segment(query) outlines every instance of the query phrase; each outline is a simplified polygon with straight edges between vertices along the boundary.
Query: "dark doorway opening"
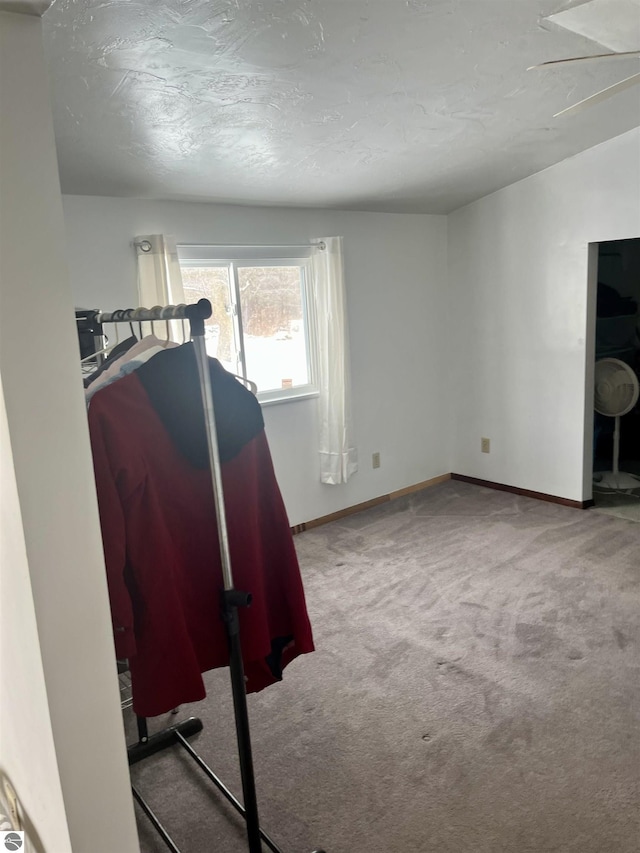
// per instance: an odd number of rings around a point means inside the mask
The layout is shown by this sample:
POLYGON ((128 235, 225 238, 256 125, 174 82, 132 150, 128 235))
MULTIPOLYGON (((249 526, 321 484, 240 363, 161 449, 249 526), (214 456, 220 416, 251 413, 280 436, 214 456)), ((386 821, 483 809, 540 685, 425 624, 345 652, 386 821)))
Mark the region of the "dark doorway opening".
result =
MULTIPOLYGON (((640 238, 603 242, 599 244, 595 347, 596 369, 596 390, 598 385, 598 362, 603 359, 616 359, 629 367, 636 377, 640 377, 640 238)), ((597 508, 614 515, 640 521, 640 399, 630 411, 619 418, 619 471, 638 477, 636 488, 613 488, 605 473, 612 471, 615 451, 614 437, 615 417, 594 412, 594 467, 593 497, 597 508)), ((620 483, 627 487, 633 486, 634 480, 626 479, 620 483)))

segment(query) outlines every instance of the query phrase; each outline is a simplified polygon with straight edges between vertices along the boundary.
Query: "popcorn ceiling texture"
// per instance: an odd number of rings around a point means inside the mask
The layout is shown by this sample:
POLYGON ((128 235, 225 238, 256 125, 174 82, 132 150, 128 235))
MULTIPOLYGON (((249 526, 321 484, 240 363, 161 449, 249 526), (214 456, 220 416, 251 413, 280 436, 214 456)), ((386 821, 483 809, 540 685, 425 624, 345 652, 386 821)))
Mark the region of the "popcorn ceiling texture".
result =
POLYGON ((635 60, 581 64, 550 71, 526 72, 527 67, 546 60, 597 52, 602 46, 545 20, 547 16, 578 3, 555 0, 347 0, 207 0, 138 2, 131 0, 58 0, 43 18, 50 66, 62 186, 64 193, 433 213, 445 213, 638 125, 637 92, 625 94, 569 120, 552 120, 553 114, 635 72, 635 60))

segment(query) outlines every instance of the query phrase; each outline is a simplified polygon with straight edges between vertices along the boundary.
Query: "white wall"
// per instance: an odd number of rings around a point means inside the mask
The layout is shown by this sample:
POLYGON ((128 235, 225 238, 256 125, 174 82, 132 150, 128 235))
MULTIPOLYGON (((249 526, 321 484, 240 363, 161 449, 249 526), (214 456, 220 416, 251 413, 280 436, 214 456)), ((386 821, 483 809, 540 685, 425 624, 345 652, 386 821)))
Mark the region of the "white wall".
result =
POLYGON ((303 242, 318 236, 344 235, 356 437, 361 469, 345 486, 331 486, 319 484, 315 399, 264 408, 267 431, 276 470, 292 524, 297 524, 450 471, 449 418, 442 401, 446 392, 445 372, 447 367, 446 217, 239 207, 90 197, 66 196, 63 200, 72 283, 77 306, 109 310, 137 304, 135 258, 131 243, 133 236, 149 233, 172 233, 179 242, 273 244, 303 242), (381 451, 381 469, 371 469, 371 453, 381 451))
POLYGON ((593 358, 593 332, 588 321, 588 243, 640 236, 640 130, 634 130, 474 203, 449 215, 449 282, 451 293, 451 332, 455 429, 454 472, 577 500, 591 497, 591 482, 584 481, 583 470, 591 452, 592 395, 589 360, 593 358), (480 437, 491 437, 491 454, 480 454, 480 437))
POLYGON ((59 853, 70 853, 71 847, 60 782, 50 718, 27 558, 2 386, 0 378, 0 777, 7 777, 19 795, 24 828, 37 849, 55 850, 59 853))
MULTIPOLYGON (((55 820, 62 833, 47 849, 63 852, 70 845, 79 853, 133 852, 138 846, 128 775, 103 558, 83 396, 78 375, 78 349, 65 254, 62 211, 48 87, 43 58, 40 19, 0 11, 0 253, 0 368, 23 530, 14 507, 6 530, 16 561, 2 564, 3 581, 19 598, 29 632, 29 603, 20 540, 24 541, 49 712, 45 713, 41 683, 32 684, 39 705, 30 709, 37 721, 23 708, 11 708, 8 719, 21 710, 34 729, 32 742, 23 739, 9 751, 10 771, 18 786, 18 794, 40 821, 63 795, 68 831, 67 837, 62 813, 55 820), (57 772, 50 752, 45 754, 49 725, 56 753, 57 772), (32 777, 38 768, 47 774, 36 782, 32 777)), ((33 648, 18 646, 11 650, 37 677, 38 663, 33 648)), ((3 692, 3 718, 12 695, 3 692)), ((50 832, 44 824, 37 827, 43 838, 50 832)), ((17 721, 13 720, 14 731, 22 737, 17 721)))

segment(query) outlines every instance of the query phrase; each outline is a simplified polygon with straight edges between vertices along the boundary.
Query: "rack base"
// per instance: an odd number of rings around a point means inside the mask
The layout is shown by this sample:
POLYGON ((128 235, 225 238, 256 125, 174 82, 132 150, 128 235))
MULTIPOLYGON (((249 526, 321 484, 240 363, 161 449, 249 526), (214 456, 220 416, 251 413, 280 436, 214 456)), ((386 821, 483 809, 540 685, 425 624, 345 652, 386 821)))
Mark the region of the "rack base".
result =
POLYGON ((191 717, 184 721, 166 728, 155 734, 142 738, 138 743, 131 745, 127 748, 129 766, 131 766, 148 757, 173 745, 179 743, 179 738, 188 738, 203 730, 203 723, 199 718, 191 717))
MULTIPOLYGON (((139 742, 128 747, 128 761, 131 766, 158 752, 179 744, 191 757, 240 815, 246 820, 247 816, 245 808, 190 744, 187 739, 203 730, 203 723, 199 718, 191 717, 186 720, 166 728, 150 736, 146 735, 146 719, 138 718, 138 727, 141 739, 139 742)), ((133 796, 153 825, 168 848, 173 853, 182 853, 164 826, 136 787, 132 786, 133 796)), ((283 853, 282 849, 261 829, 259 830, 260 841, 274 853, 283 853)), ((325 853, 324 850, 316 849, 311 853, 325 853)))

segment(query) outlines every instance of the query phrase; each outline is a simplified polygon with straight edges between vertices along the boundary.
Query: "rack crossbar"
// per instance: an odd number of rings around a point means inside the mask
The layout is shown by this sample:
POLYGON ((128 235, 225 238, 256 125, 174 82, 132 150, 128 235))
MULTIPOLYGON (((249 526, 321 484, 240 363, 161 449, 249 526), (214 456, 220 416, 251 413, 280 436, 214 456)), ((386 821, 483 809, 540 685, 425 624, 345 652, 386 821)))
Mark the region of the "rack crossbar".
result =
POLYGON ((180 849, 176 846, 173 840, 165 828, 151 808, 138 791, 132 784, 132 792, 135 799, 151 822, 158 833, 169 849, 174 853, 181 853, 180 849))
MULTIPOLYGON (((246 811, 243 805, 193 748, 189 742, 178 732, 177 740, 200 767, 207 776, 235 809, 246 819, 246 811)), ((274 853, 283 853, 282 849, 260 828, 259 833, 262 840, 274 853)))
POLYGON ((155 306, 151 308, 133 308, 118 310, 108 313, 98 311, 93 319, 96 324, 164 321, 186 319, 196 321, 204 321, 212 316, 212 309, 211 302, 206 299, 200 299, 196 304, 183 304, 163 306, 155 306))
POLYGON ((191 717, 186 720, 164 729, 128 747, 128 762, 130 766, 179 742, 179 738, 191 737, 203 730, 203 723, 199 718, 191 717))

